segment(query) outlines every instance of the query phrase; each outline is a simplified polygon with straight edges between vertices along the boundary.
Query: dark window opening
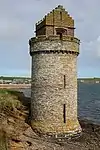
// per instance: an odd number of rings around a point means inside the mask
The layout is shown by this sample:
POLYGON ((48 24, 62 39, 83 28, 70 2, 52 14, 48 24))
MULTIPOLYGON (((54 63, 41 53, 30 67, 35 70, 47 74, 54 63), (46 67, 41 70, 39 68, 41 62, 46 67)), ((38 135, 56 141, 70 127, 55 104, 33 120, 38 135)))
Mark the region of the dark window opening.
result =
POLYGON ((59 35, 60 35, 60 38, 61 40, 63 35, 67 35, 67 29, 61 28, 56 28, 56 34, 59 35))
POLYGON ((61 32, 57 32, 57 35, 60 35, 60 39, 62 40, 62 33, 61 32))
POLYGON ((60 19, 62 22, 62 12, 60 12, 60 19))
POLYGON ((60 40, 62 40, 62 33, 60 33, 60 40))
POLYGON ((71 38, 71 41, 73 41, 73 38, 71 38))
POLYGON ((64 90, 66 87, 66 76, 64 74, 64 90))
POLYGON ((66 122, 66 104, 64 104, 63 107, 63 118, 65 124, 66 122))

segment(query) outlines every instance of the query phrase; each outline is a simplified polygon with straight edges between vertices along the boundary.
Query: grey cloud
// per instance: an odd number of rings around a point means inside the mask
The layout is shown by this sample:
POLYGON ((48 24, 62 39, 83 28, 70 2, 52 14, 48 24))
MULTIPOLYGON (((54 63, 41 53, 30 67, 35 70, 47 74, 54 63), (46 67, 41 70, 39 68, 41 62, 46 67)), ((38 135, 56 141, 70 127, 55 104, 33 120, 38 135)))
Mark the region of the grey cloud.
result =
POLYGON ((15 1, 11 0, 0 0, 0 51, 2 54, 0 60, 0 64, 3 64, 3 67, 7 68, 7 67, 12 70, 16 68, 17 70, 20 69, 25 70, 30 70, 30 57, 28 53, 28 39, 34 35, 35 26, 34 26, 37 21, 43 18, 43 16, 53 9, 54 8, 59 4, 62 4, 75 20, 76 34, 76 36, 80 38, 82 44, 81 45, 81 52, 78 58, 78 65, 80 69, 84 68, 88 68, 92 66, 93 66, 95 70, 95 66, 97 67, 100 62, 99 57, 100 59, 100 41, 98 41, 100 34, 100 26, 99 28, 100 22, 100 9, 99 11, 100 1, 98 0, 91 0, 93 1, 87 0, 82 1, 78 0, 77 1, 73 0, 41 0, 19 0, 15 1), (6 60, 4 64, 4 62, 5 52, 6 54, 6 60))

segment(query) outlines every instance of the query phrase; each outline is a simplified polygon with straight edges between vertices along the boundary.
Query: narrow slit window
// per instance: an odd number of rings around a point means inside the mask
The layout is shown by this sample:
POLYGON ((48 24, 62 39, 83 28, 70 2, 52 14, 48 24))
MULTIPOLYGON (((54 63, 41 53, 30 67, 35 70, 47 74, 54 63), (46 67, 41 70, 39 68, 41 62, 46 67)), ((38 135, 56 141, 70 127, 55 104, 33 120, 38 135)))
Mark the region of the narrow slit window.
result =
POLYGON ((64 90, 66 87, 66 76, 64 74, 64 90))
POLYGON ((63 107, 63 118, 65 124, 66 122, 66 104, 64 104, 63 107))
POLYGON ((62 22, 62 12, 60 12, 60 19, 62 22))

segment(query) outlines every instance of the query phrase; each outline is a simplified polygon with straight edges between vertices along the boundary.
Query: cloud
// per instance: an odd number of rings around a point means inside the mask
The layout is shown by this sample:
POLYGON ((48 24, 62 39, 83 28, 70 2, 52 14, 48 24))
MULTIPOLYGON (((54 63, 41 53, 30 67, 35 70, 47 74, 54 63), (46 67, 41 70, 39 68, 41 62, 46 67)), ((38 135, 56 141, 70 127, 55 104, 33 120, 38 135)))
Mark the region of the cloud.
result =
POLYGON ((30 72, 31 57, 29 56, 28 49, 28 41, 30 37, 34 36, 35 24, 37 21, 42 19, 45 14, 46 14, 58 5, 60 4, 64 6, 75 20, 75 24, 76 30, 75 32, 77 37, 80 38, 81 42, 80 54, 78 58, 78 64, 79 76, 86 76, 90 75, 90 71, 93 76, 98 75, 99 77, 100 72, 97 70, 99 70, 100 60, 100 26, 99 28, 100 22, 100 10, 99 8, 100 4, 100 0, 91 0, 93 1, 87 0, 82 1, 78 0, 77 1, 73 0, 23 0, 19 0, 15 1, 11 0, 0 0, 0 54, 0 68, 3 68, 2 73, 7 71, 11 72, 11 74, 14 72, 19 72, 19 74, 25 73, 26 71, 30 72))
POLYGON ((91 77, 95 76, 99 76, 100 72, 99 69, 100 71, 99 67, 100 63, 100 35, 96 40, 88 42, 83 42, 81 45, 81 52, 78 59, 78 64, 79 70, 78 68, 79 74, 78 72, 79 76, 91 76, 91 77))

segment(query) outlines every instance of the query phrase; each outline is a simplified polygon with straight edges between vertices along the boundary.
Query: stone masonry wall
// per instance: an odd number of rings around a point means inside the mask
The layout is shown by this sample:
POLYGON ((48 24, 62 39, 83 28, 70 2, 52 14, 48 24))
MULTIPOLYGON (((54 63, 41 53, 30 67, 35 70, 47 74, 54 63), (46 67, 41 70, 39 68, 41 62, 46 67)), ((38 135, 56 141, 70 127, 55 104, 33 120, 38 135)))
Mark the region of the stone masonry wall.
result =
POLYGON ((72 52, 76 52, 79 53, 79 45, 76 40, 76 42, 74 42, 74 38, 73 37, 72 41, 68 40, 55 40, 57 39, 53 40, 52 39, 52 45, 50 40, 48 40, 37 42, 39 44, 33 44, 31 48, 31 52, 40 51, 47 50, 45 51, 56 50, 60 51, 61 50, 70 52, 68 51, 72 52), (52 46, 53 44, 53 48, 52 46))
MULTIPOLYGON (((32 105, 31 103, 32 110, 31 108, 32 114, 32 127, 38 131, 44 133, 60 134, 72 132, 73 133, 81 130, 80 126, 77 119, 77 74, 76 70, 77 56, 74 52, 74 54, 63 52, 59 52, 59 44, 54 41, 49 42, 43 41, 45 42, 37 42, 33 44, 31 48, 33 53, 32 54, 32 105), (58 52, 54 53, 53 52, 47 53, 46 52, 48 49, 54 50, 58 50, 58 52), (45 52, 37 53, 39 52, 37 51, 43 51, 43 47, 44 48, 45 52), (65 113, 64 110, 64 104, 65 106, 65 113), (33 52, 37 50, 35 53, 33 52)), ((63 43, 63 48, 64 46, 66 50, 66 43, 63 43)), ((78 43, 77 45, 76 49, 77 47, 78 49, 78 43)))
POLYGON ((49 36, 47 35, 52 35, 56 33, 55 27, 56 28, 64 28, 68 30, 68 35, 72 35, 73 37, 74 33, 73 35, 74 29, 74 22, 73 18, 69 15, 67 11, 65 11, 65 10, 62 6, 58 6, 58 7, 54 9, 43 18, 43 20, 39 21, 36 25, 36 35, 45 35, 49 36), (43 28, 46 27, 45 29, 47 30, 44 30, 43 28))

